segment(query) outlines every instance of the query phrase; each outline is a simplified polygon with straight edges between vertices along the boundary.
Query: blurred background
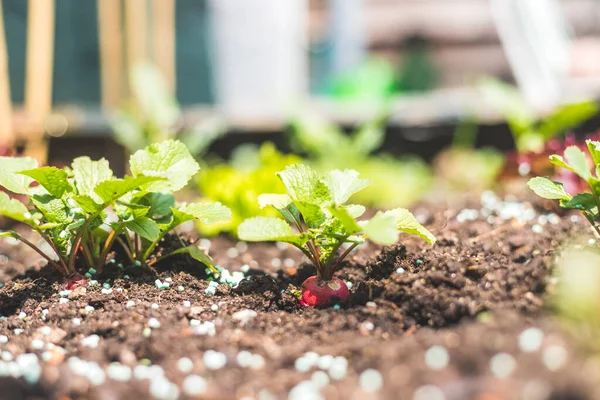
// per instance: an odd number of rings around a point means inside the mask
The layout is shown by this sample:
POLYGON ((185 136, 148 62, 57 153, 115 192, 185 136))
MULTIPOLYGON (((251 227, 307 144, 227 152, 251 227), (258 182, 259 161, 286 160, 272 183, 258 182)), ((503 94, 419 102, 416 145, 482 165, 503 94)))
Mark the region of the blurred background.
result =
MULTIPOLYGON (((531 169, 531 161, 518 156, 543 153, 549 141, 571 131, 594 135, 599 122, 596 103, 600 89, 600 2, 593 0, 264 0, 2 0, 0 35, 0 131, 4 154, 29 154, 51 164, 68 163, 77 154, 109 158, 116 173, 123 173, 128 153, 167 136, 181 138, 210 166, 226 163, 239 169, 260 163, 256 147, 268 141, 274 143, 272 151, 293 152, 320 165, 357 168, 363 162, 365 174, 382 180, 399 179, 396 186, 416 195, 404 203, 414 203, 440 178, 444 186, 467 190, 486 188, 510 168, 525 176, 531 169)), ((391 193, 389 203, 400 194, 391 193)))

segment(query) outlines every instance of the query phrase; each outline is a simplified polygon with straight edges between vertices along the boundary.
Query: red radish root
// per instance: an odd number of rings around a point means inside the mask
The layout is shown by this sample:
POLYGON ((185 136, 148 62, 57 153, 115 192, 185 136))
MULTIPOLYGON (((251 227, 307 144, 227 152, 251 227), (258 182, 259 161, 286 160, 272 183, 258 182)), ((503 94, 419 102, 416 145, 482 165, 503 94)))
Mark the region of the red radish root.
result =
POLYGON ((80 274, 76 272, 65 278, 65 285, 67 290, 73 290, 78 287, 80 286, 84 286, 85 287, 87 283, 87 280, 80 274))
POLYGON ((310 307, 330 305, 332 301, 337 299, 344 300, 349 296, 349 290, 346 284, 341 279, 333 277, 330 281, 325 281, 317 276, 312 276, 305 280, 301 287, 302 291, 300 302, 303 306, 310 307))

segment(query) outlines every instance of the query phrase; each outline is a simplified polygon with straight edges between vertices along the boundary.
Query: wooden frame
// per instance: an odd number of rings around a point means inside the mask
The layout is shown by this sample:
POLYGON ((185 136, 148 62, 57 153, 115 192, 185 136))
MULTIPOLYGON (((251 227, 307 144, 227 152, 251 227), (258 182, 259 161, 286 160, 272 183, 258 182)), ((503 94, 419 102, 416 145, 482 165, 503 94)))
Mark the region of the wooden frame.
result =
POLYGON ((25 110, 32 123, 32 130, 28 134, 28 144, 25 152, 31 156, 35 157, 43 163, 46 158, 46 144, 44 138, 44 128, 45 120, 52 108, 52 92, 55 18, 55 0, 29 0, 28 7, 26 67, 25 96, 25 110))
POLYGON ((0 145, 5 146, 12 147, 15 140, 15 134, 13 128, 13 124, 12 107, 10 89, 10 83, 8 71, 8 55, 6 43, 2 4, 0 0, 0 145))
POLYGON ((175 13, 175 0, 152 0, 152 58, 154 63, 164 77, 169 89, 174 93, 176 86, 176 64, 175 60, 176 56, 175 50, 176 42, 175 13))
POLYGON ((124 96, 123 90, 126 80, 123 73, 124 67, 122 16, 122 4, 121 0, 97 0, 100 58, 101 82, 101 89, 102 107, 105 112, 110 112, 119 108, 124 96))

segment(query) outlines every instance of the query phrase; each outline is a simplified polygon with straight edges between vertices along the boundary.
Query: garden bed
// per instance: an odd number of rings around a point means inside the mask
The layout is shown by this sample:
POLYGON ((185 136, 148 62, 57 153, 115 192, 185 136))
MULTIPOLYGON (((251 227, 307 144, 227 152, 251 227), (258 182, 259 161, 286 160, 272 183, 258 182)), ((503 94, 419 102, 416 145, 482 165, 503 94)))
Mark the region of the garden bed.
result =
POLYGON ((368 245, 347 259, 337 276, 353 283, 348 301, 335 308, 317 309, 300 307, 294 291, 313 271, 301 265, 300 252, 288 246, 237 243, 223 237, 212 240, 210 254, 218 265, 231 271, 245 271, 246 278, 235 287, 226 283, 210 286, 202 266, 181 261, 151 269, 131 266, 113 273, 109 288, 100 284, 61 294, 62 280, 52 268, 22 270, 37 263, 38 256, 2 239, 0 277, 5 283, 0 292, 0 376, 13 374, 22 378, 0 377, 0 398, 13 399, 49 398, 96 399, 139 398, 280 399, 412 399, 417 400, 490 399, 594 399, 590 365, 548 311, 546 295, 554 283, 551 266, 555 248, 570 236, 589 233, 587 226, 570 215, 560 217, 537 205, 502 200, 487 192, 471 209, 449 210, 423 206, 414 213, 436 236, 439 241, 431 248, 418 238, 402 235, 402 245, 383 247, 368 245), (156 279, 170 283, 167 289, 156 288, 156 279), (37 356, 19 356, 30 352, 37 356))

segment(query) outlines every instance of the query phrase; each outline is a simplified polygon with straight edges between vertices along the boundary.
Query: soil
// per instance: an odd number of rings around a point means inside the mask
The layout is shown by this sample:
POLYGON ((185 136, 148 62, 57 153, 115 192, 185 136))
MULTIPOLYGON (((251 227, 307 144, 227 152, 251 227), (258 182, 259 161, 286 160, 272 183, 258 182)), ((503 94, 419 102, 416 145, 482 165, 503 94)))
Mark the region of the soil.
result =
POLYGON ((523 399, 527 400, 596 399, 597 371, 589 356, 562 330, 551 309, 547 294, 553 286, 552 260, 558 245, 575 236, 589 237, 589 230, 582 219, 576 221, 569 215, 557 216, 539 204, 493 201, 471 203, 472 210, 457 209, 445 210, 430 206, 416 209, 415 213, 439 239, 432 248, 418 238, 402 235, 400 244, 383 248, 369 244, 358 250, 343 265, 337 276, 353 284, 347 301, 334 308, 302 308, 294 294, 304 279, 314 273, 294 248, 269 244, 240 244, 223 237, 212 239, 210 253, 219 265, 233 272, 248 264, 246 278, 235 288, 223 283, 217 286, 214 294, 206 294, 209 283, 203 267, 184 258, 151 269, 144 267, 106 268, 112 292, 103 294, 101 285, 77 289, 61 305, 62 278, 49 267, 42 267, 36 254, 5 240, 0 242, 0 315, 0 334, 8 337, 7 343, 0 343, 0 358, 10 365, 10 356, 33 352, 40 358, 41 378, 31 385, 21 378, 0 377, 0 399, 149 399, 153 398, 260 399, 349 399, 480 400, 523 399), (137 379, 127 367, 115 376, 107 371, 122 365, 133 368, 141 364, 159 365, 167 378, 137 379), (108 374, 103 382, 94 381, 76 361, 88 360, 108 374), (189 394, 190 374, 202 377, 207 386, 197 395, 189 394), (531 348, 523 347, 523 332, 530 327, 539 343, 531 348), (192 325, 212 320, 215 335, 192 325), (155 279, 171 281, 168 289, 156 288, 155 279), (159 382, 176 384, 168 390, 161 397, 159 382), (316 357, 306 352, 318 353, 320 368, 307 361, 316 357), (97 346, 89 345, 91 335, 98 335, 97 346), (214 364, 225 356, 225 366, 214 364), (255 355, 247 366, 248 353, 255 355))

